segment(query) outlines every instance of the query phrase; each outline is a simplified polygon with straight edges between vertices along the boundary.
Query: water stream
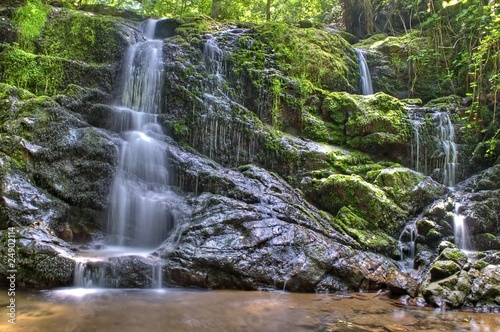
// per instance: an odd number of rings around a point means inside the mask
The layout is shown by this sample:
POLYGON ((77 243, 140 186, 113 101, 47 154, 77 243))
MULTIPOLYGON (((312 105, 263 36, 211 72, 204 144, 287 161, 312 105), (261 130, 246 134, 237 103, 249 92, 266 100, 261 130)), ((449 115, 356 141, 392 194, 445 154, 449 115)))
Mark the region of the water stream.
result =
MULTIPOLYGON (((417 171, 429 176, 448 187, 451 197, 456 196, 455 186, 458 178, 459 158, 459 148, 454 126, 451 120, 449 111, 445 111, 430 108, 409 106, 409 113, 414 132, 410 152, 412 168, 417 171)), ((416 218, 407 225, 402 232, 399 239, 399 247, 402 265, 407 268, 412 268, 415 255, 415 240, 417 236, 415 222, 420 218, 416 218)), ((453 213, 455 245, 464 250, 470 248, 467 231, 467 227, 464 222, 466 216, 459 214, 460 202, 455 202, 455 209, 453 213)))
MULTIPOLYGON (((164 134, 158 122, 158 115, 161 111, 162 100, 163 70, 163 41, 154 39, 157 20, 147 20, 144 25, 144 36, 143 40, 130 45, 124 60, 121 91, 120 96, 115 106, 117 113, 127 116, 120 116, 115 126, 119 131, 119 137, 116 141, 119 149, 118 171, 111 189, 109 210, 107 216, 108 235, 105 241, 106 246, 114 246, 113 257, 131 255, 138 251, 152 251, 162 243, 176 227, 177 219, 172 207, 179 198, 169 187, 169 175, 168 162, 161 138, 164 134)), ((106 277, 104 268, 87 268, 89 259, 82 258, 75 269, 75 287, 110 287, 113 283, 106 277)), ((150 257, 153 287, 161 287, 162 265, 160 260, 150 257)), ((100 252, 100 256, 109 256, 109 250, 105 249, 100 252)))
POLYGON ((363 95, 370 95, 374 93, 372 83, 370 71, 364 55, 362 50, 356 49, 355 48, 358 59, 360 68, 360 75, 361 91, 363 95))

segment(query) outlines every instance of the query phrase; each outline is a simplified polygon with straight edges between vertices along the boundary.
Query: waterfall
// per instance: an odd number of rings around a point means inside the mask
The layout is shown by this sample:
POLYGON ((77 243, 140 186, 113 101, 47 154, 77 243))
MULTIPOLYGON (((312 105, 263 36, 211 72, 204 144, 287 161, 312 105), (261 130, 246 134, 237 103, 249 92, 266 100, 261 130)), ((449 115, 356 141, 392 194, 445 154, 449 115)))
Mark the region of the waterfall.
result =
POLYGON ((413 126, 413 139, 410 148, 411 165, 413 169, 426 175, 430 175, 436 180, 451 188, 457 182, 458 158, 459 151, 453 123, 451 121, 449 113, 445 111, 437 111, 426 108, 409 108, 410 120, 413 126))
POLYGON ((126 55, 122 79, 123 83, 117 109, 128 111, 131 115, 121 127, 124 131, 120 135, 123 139, 119 152, 118 171, 111 190, 110 205, 108 216, 108 234, 114 237, 113 244, 154 248, 167 238, 169 232, 175 225, 175 218, 170 209, 169 201, 175 200, 176 196, 168 187, 168 163, 162 143, 154 138, 164 134, 158 122, 157 115, 161 110, 162 100, 163 62, 162 55, 163 41, 153 39, 156 21, 150 20, 146 22, 145 33, 146 40, 130 45, 126 55))
POLYGON ((104 287, 108 286, 112 282, 107 277, 106 272, 104 267, 88 267, 88 260, 81 260, 76 262, 75 266, 74 275, 74 279, 73 286, 80 288, 93 288, 104 287))
POLYGON ((436 129, 436 134, 442 145, 442 149, 444 153, 444 158, 442 166, 443 174, 443 184, 449 187, 453 187, 455 183, 457 162, 458 159, 457 146, 455 142, 455 134, 453 125, 447 112, 439 112, 437 115, 438 121, 438 125, 436 129))
POLYGON ((417 233, 416 225, 415 220, 405 226, 398 240, 398 247, 400 254, 400 259, 403 265, 404 269, 414 269, 414 260, 416 252, 415 241, 418 234, 417 233))
POLYGON ((358 59, 360 68, 360 72, 361 80, 360 78, 361 87, 361 91, 363 95, 370 95, 374 93, 372 85, 371 77, 369 68, 363 53, 364 52, 358 49, 355 49, 358 59))
POLYGON ((162 105, 162 92, 164 76, 163 69, 163 41, 154 39, 157 20, 147 20, 144 25, 144 39, 130 45, 124 59, 121 85, 115 108, 117 116, 114 126, 119 136, 116 141, 119 148, 117 172, 110 193, 110 204, 106 216, 108 232, 107 243, 115 247, 109 249, 111 253, 98 253, 101 262, 95 263, 94 258, 82 257, 75 263, 74 282, 75 287, 116 287, 120 281, 119 277, 108 275, 114 268, 109 258, 129 255, 145 257, 141 260, 151 266, 151 285, 156 288, 162 288, 163 259, 150 256, 149 252, 165 242, 178 239, 177 223, 181 199, 169 187, 169 170, 163 131, 158 119, 162 105))
POLYGON ((454 242, 457 247, 462 250, 466 250, 470 249, 469 237, 466 225, 465 224, 465 216, 460 213, 460 209, 461 205, 460 203, 455 203, 454 214, 453 212, 454 232, 454 242))

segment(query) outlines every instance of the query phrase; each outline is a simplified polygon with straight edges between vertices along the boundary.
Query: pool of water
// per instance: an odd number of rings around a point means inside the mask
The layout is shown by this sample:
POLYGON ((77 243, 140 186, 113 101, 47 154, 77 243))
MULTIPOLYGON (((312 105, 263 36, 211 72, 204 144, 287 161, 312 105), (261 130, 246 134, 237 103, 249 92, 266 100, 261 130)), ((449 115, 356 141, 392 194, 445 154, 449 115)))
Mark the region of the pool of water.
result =
POLYGON ((360 293, 338 294, 305 294, 281 292, 205 291, 178 289, 145 290, 133 289, 84 289, 69 288, 49 290, 25 290, 16 292, 16 325, 7 322, 9 299, 5 291, 0 294, 1 312, 0 331, 25 331, 29 332, 58 331, 72 332, 155 331, 320 331, 500 331, 500 314, 494 313, 443 310, 405 303, 400 300, 391 299, 383 294, 360 293))

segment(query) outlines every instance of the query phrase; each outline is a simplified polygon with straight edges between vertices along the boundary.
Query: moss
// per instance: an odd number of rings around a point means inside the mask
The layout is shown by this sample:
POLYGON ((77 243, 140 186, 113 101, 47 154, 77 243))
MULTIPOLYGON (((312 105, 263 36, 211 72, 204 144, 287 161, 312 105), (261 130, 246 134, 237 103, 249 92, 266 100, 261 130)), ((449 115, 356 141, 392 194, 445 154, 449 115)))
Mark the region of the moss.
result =
POLYGON ((462 251, 460 249, 454 248, 445 248, 447 249, 443 250, 438 258, 438 260, 447 260, 452 261, 460 265, 460 266, 464 266, 468 261, 467 255, 462 251))
POLYGON ((40 37, 41 34, 46 22, 48 13, 50 12, 50 6, 44 4, 39 0, 27 0, 25 4, 14 11, 13 22, 17 28, 19 43, 20 47, 29 53, 35 49, 35 40, 40 37))
POLYGON ((332 138, 330 134, 330 129, 325 122, 318 118, 308 112, 302 112, 303 121, 303 130, 301 136, 311 139, 317 142, 333 143, 337 139, 332 138))
POLYGON ((388 197, 401 207, 408 210, 411 209, 411 205, 415 186, 426 177, 421 174, 406 168, 387 168, 380 171, 373 182, 376 185, 384 190, 388 197))
POLYGON ((316 87, 329 90, 339 90, 356 91, 351 83, 356 81, 358 74, 354 51, 343 38, 318 29, 300 29, 283 23, 271 22, 256 27, 238 39, 238 45, 240 49, 233 53, 232 62, 236 63, 232 71, 236 74, 246 71, 258 86, 265 75, 262 71, 269 66, 281 71, 286 75, 297 81, 309 81, 316 87))
POLYGON ((180 35, 187 42, 191 44, 196 45, 201 43, 200 36, 206 33, 210 33, 214 30, 212 27, 217 24, 214 20, 207 16, 202 15, 195 17, 188 17, 176 19, 179 25, 175 29, 175 34, 180 35))
POLYGON ((113 17, 101 15, 94 15, 90 13, 66 9, 61 9, 52 14, 46 26, 43 36, 43 41, 40 45, 40 53, 49 55, 61 58, 99 64, 115 62, 121 58, 123 50, 121 43, 122 38, 119 34, 118 24, 119 20, 113 17))
POLYGON ((477 270, 481 270, 490 264, 484 261, 479 261, 473 264, 473 268, 477 270))
POLYGON ((359 108, 357 104, 351 95, 347 93, 343 92, 334 92, 327 94, 321 106, 322 115, 327 119, 331 121, 336 124, 345 124, 348 118, 349 114, 356 112, 359 108))
POLYGON ((436 262, 432 265, 430 270, 431 280, 432 281, 440 280, 451 276, 461 270, 460 266, 456 263, 454 261, 448 260, 441 260, 443 261, 438 261, 436 262))
POLYGON ((346 206, 360 217, 370 221, 379 228, 382 229, 390 235, 395 236, 399 233, 399 228, 402 224, 406 213, 402 210, 389 199, 382 190, 371 184, 366 182, 360 177, 355 175, 351 176, 338 174, 334 174, 325 179, 317 180, 313 179, 311 185, 303 189, 307 196, 322 208, 333 214, 337 214, 340 209, 346 206))
POLYGON ((343 206, 336 215, 335 219, 331 222, 334 227, 344 232, 356 240, 362 249, 391 256, 399 256, 395 249, 397 246, 397 241, 393 238, 389 236, 381 230, 377 229, 376 225, 359 216, 350 208, 346 206, 343 206))
POLYGON ((24 51, 15 47, 6 46, 0 54, 0 67, 3 71, 3 80, 5 83, 29 90, 37 94, 55 94, 57 90, 62 88, 63 68, 61 60, 57 58, 49 56, 38 56, 24 51))
POLYGON ((406 120, 407 116, 407 111, 402 103, 397 99, 383 93, 378 93, 373 96, 358 96, 356 100, 358 107, 351 115, 345 125, 347 138, 347 144, 362 151, 391 156, 397 156, 403 154, 402 150, 405 150, 411 136, 412 128, 410 123, 406 120))

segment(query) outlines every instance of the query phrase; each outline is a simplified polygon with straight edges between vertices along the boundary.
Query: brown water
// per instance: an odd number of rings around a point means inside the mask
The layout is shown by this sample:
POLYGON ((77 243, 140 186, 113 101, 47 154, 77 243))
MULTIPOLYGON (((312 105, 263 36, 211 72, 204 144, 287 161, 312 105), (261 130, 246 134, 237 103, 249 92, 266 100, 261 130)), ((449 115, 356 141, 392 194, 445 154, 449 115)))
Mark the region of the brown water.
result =
POLYGON ((7 323, 7 306, 9 299, 4 291, 0 296, 1 312, 0 331, 63 331, 67 332, 160 331, 309 331, 500 331, 500 314, 462 311, 445 311, 427 307, 403 305, 400 300, 393 300, 381 294, 306 294, 275 292, 211 291, 198 291, 181 289, 149 290, 124 290, 61 289, 55 290, 16 292, 16 325, 7 323))

